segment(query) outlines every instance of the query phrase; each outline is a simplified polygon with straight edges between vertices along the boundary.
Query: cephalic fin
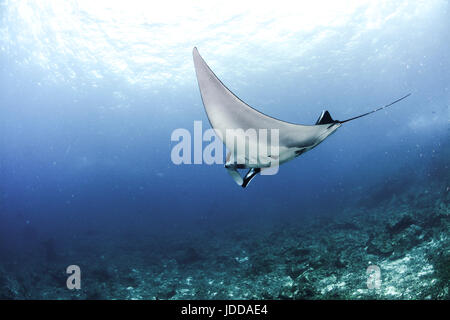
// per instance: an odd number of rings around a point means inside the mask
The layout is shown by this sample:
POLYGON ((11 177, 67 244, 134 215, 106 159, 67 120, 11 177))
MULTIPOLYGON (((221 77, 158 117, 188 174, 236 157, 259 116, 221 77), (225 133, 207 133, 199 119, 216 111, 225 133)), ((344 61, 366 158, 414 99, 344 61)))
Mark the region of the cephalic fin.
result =
POLYGON ((226 166, 227 171, 236 183, 237 184, 242 187, 245 188, 256 175, 261 172, 261 168, 253 168, 249 169, 243 179, 236 168, 237 167, 230 166, 226 166))
POLYGON ((227 171, 233 179, 239 186, 243 186, 244 181, 243 179, 235 167, 224 167, 228 170, 227 171))
POLYGON ((242 186, 244 189, 256 175, 261 172, 261 168, 251 168, 247 173, 244 178, 244 180, 242 186))

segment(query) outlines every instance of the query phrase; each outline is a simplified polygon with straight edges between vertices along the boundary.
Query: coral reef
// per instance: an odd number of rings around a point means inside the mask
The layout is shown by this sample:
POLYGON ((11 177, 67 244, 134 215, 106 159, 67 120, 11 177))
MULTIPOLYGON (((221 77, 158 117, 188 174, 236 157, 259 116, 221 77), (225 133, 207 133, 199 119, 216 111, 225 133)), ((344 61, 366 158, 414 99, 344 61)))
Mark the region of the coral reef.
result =
POLYGON ((2 260, 0 264, 0 299, 259 299, 449 299, 450 267, 450 194, 448 185, 435 183, 424 189, 416 186, 394 195, 376 196, 377 205, 371 203, 364 207, 360 202, 356 207, 349 207, 342 212, 329 212, 327 216, 319 216, 259 226, 238 225, 193 233, 163 236, 139 235, 116 238, 99 233, 89 233, 78 239, 76 245, 56 245, 53 238, 42 241, 32 255, 2 260), (82 290, 69 291, 65 286, 66 277, 65 268, 74 261, 82 261, 82 290), (381 284, 379 288, 368 288, 366 269, 372 265, 379 267, 381 284))

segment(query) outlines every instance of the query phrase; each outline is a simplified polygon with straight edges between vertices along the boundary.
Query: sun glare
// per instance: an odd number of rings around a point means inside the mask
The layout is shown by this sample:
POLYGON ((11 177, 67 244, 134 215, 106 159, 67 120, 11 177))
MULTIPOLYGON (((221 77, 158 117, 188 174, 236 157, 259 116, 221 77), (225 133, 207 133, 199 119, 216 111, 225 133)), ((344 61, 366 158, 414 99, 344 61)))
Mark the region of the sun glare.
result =
MULTIPOLYGON (((93 83, 112 75, 123 77, 132 84, 151 85, 173 83, 183 83, 187 76, 192 78, 190 55, 193 46, 197 46, 214 59, 232 56, 239 50, 242 55, 241 60, 254 69, 268 63, 254 55, 246 61, 245 55, 265 48, 288 61, 297 58, 318 44, 325 43, 341 28, 354 27, 360 35, 366 29, 381 27, 385 22, 385 12, 390 12, 390 19, 399 10, 404 10, 407 2, 400 6, 378 1, 296 1, 278 1, 273 5, 261 5, 261 1, 228 1, 224 2, 208 1, 120 1, 81 0, 77 1, 19 1, 6 3, 1 32, 3 37, 2 50, 12 52, 21 64, 37 64, 49 71, 49 77, 56 81, 64 81, 83 76, 87 82, 93 83)), ((421 2, 415 0, 415 7, 420 6, 421 2)))

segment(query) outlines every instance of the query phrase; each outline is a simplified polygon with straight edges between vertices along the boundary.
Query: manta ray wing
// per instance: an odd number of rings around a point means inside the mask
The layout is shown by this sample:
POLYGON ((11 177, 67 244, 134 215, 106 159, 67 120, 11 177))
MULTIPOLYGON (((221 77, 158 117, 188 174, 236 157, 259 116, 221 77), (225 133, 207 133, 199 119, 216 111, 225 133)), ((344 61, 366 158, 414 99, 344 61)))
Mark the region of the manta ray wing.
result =
POLYGON ((225 144, 230 151, 234 151, 234 141, 230 142, 226 141, 226 130, 233 129, 253 129, 257 130, 262 129, 279 129, 279 142, 280 148, 285 147, 303 147, 313 144, 317 137, 321 135, 327 126, 325 125, 312 126, 295 124, 279 120, 264 114, 251 107, 245 103, 235 95, 219 80, 200 55, 196 47, 193 50, 193 58, 198 82, 204 107, 211 125, 221 136, 225 144))

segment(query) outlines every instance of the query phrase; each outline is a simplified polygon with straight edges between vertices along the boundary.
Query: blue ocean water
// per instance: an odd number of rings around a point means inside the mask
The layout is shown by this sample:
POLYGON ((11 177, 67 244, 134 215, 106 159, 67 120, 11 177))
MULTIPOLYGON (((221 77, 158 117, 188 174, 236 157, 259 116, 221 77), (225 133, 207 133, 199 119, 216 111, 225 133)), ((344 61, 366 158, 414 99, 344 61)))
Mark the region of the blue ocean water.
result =
MULTIPOLYGON (((250 241, 254 231, 280 232, 276 239, 287 237, 282 231, 289 225, 322 217, 339 220, 341 213, 372 209, 402 213, 409 211, 394 202, 389 209, 380 206, 411 190, 420 194, 447 186, 445 195, 438 196, 448 217, 449 108, 450 98, 450 21, 448 1, 409 1, 300 4, 295 7, 266 4, 237 6, 199 2, 195 7, 177 2, 164 5, 147 3, 70 1, 62 3, 1 1, 0 7, 0 269, 6 280, 0 281, 0 298, 71 298, 74 293, 65 290, 65 267, 72 263, 97 272, 78 298, 131 298, 127 290, 114 296, 106 293, 89 295, 99 272, 117 266, 107 277, 115 278, 117 270, 134 269, 141 273, 152 268, 171 269, 172 253, 196 246, 189 242, 214 243, 213 251, 228 256, 227 246, 220 239, 231 230, 243 230, 237 241, 250 241), (281 167, 275 176, 257 176, 245 190, 236 185, 221 165, 174 165, 169 157, 175 144, 170 138, 175 129, 184 128, 192 132, 195 121, 202 121, 204 131, 210 127, 201 100, 192 60, 192 49, 195 45, 216 74, 238 97, 265 114, 293 123, 314 124, 322 110, 328 110, 335 119, 344 120, 386 104, 408 93, 413 95, 387 109, 345 124, 318 147, 281 167), (21 284, 35 272, 54 270, 58 282, 44 278, 31 288, 12 290, 11 282, 21 284)), ((137 298, 158 298, 157 289, 176 278, 167 275, 159 283, 146 284, 115 280, 126 288, 144 286, 137 298)), ((208 253, 203 251, 204 259, 186 274, 179 270, 181 279, 205 270, 208 253)), ((171 293, 159 298, 184 298, 175 284, 171 293)), ((199 291, 188 297, 213 298, 217 296, 199 291)), ((260 288, 250 287, 249 292, 259 299, 260 288)), ((183 259, 176 259, 178 270, 182 269, 183 259)), ((240 293, 235 298, 253 297, 240 293)))

